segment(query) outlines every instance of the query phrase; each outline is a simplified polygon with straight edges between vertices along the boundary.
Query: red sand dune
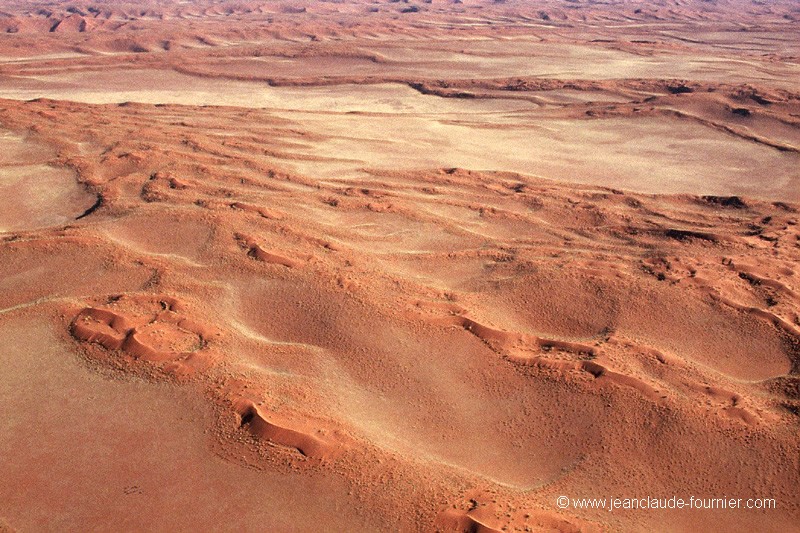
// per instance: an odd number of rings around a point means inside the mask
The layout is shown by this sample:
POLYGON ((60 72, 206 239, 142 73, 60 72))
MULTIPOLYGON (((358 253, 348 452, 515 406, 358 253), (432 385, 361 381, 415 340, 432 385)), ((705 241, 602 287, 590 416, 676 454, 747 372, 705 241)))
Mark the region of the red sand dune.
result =
POLYGON ((799 9, 793 1, 401 1, 286 2, 7 2, 0 13, 0 256, 0 401, 5 415, 0 441, 0 531, 317 531, 797 531, 800 520, 800 378, 800 68, 799 9), (774 498, 774 509, 580 509, 572 498, 774 498))

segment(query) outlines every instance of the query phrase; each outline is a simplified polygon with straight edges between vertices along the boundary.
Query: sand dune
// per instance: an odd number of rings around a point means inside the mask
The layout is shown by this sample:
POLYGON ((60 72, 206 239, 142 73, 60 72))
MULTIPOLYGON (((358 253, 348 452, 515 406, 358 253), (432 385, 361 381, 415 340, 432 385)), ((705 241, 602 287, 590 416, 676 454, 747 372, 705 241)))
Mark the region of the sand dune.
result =
POLYGON ((800 516, 797 417, 800 407, 800 98, 796 7, 790 2, 508 2, 353 2, 155 2, 148 4, 8 3, 0 18, 0 124, 0 399, 5 413, 0 440, 0 530, 445 531, 698 531, 795 531, 800 516), (775 498, 775 509, 614 510, 557 507, 560 497, 775 498))

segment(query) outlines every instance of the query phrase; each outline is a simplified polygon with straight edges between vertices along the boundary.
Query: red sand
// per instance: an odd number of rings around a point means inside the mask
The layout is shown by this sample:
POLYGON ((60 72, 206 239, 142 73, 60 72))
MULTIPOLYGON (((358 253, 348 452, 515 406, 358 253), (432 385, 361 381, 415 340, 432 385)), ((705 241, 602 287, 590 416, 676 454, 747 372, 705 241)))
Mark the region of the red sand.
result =
POLYGON ((377 531, 797 531, 800 520, 800 380, 800 118, 798 8, 791 2, 491 2, 421 2, 105 3, 101 6, 13 2, 0 19, 0 122, 0 403, 5 414, 0 439, 0 531, 86 530, 377 531), (558 508, 561 495, 571 498, 773 498, 775 509, 647 510, 558 508))

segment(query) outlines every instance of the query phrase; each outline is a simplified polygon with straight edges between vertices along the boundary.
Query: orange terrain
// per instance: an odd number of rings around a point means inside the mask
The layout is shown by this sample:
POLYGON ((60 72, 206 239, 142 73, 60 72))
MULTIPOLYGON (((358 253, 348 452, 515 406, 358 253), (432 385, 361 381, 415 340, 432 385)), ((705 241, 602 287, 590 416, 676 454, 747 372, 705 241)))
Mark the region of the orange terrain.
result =
POLYGON ((0 11, 0 531, 800 531, 800 6, 791 0, 607 0, 311 0, 105 2, 8 0, 0 11))

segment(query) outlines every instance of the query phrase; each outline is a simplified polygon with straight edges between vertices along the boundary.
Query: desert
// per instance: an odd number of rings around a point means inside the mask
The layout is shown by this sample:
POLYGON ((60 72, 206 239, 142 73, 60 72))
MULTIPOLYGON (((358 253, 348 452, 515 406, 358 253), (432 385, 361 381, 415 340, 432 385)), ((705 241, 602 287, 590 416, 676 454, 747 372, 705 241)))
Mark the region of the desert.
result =
POLYGON ((0 531, 560 531, 800 531, 800 5, 790 0, 187 0, 111 1, 9 0, 0 6, 0 446, 0 531))

